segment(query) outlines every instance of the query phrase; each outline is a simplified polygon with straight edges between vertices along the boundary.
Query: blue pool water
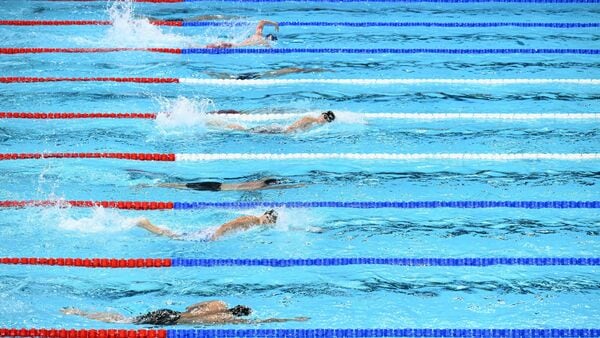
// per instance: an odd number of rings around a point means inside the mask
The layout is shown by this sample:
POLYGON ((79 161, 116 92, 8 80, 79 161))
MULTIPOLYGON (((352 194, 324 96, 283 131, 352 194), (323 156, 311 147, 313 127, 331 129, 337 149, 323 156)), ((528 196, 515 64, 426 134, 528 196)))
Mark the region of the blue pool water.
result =
MULTIPOLYGON (((600 153, 599 119, 502 120, 468 119, 366 119, 368 113, 598 113, 598 84, 425 84, 379 85, 299 84, 226 86, 214 85, 63 82, 59 83, 0 84, 0 111, 63 112, 171 112, 153 120, 0 120, 0 153, 77 152, 250 153, 600 153), (339 116, 334 123, 293 135, 268 135, 226 131, 206 125, 206 112, 217 109, 239 109, 251 114, 289 112, 315 115, 333 109, 339 116)), ((94 311, 117 311, 130 316, 161 308, 181 310, 191 303, 213 299, 252 306, 255 318, 308 316, 309 321, 235 327, 304 328, 540 328, 597 327, 600 320, 600 275, 597 266, 408 267, 377 265, 326 267, 233 267, 145 269, 98 269, 0 265, 0 327, 121 328, 133 325, 100 323, 59 313, 62 307, 74 306, 94 311)), ((314 208, 279 209, 280 219, 275 228, 251 230, 208 243, 189 240, 177 241, 153 236, 133 226, 141 216, 182 233, 221 224, 238 216, 262 214, 265 208, 150 211, 68 208, 0 209, 0 257, 154 257, 225 258, 417 257, 599 257, 599 209, 368 209, 314 208)), ((233 202, 238 201, 503 201, 600 200, 600 162, 596 160, 487 161, 483 160, 290 160, 286 161, 232 160, 166 163, 111 160, 47 160, 0 161, 0 200, 40 199, 233 202), (160 182, 213 181, 237 182, 273 176, 301 188, 247 192, 203 192, 156 187, 160 182)), ((597 23, 600 15, 598 4, 430 3, 263 3, 205 2, 174 4, 116 4, 104 2, 58 2, 6 0, 0 7, 0 19, 61 20, 115 20, 114 26, 0 27, 1 47, 197 47, 219 39, 244 37, 261 17, 279 21, 370 22, 516 22, 597 23), (208 13, 240 16, 231 27, 153 27, 139 17, 190 18, 208 13)), ((287 79, 361 79, 402 78, 483 79, 540 78, 599 79, 599 56, 572 54, 378 54, 180 55, 124 52, 92 54, 34 54, 0 55, 0 76, 79 77, 91 76, 209 78, 207 72, 243 73, 289 67, 322 68, 327 72, 287 75, 287 79)), ((598 48, 598 28, 542 28, 310 27, 282 26, 276 48, 598 48)), ((246 122, 248 126, 291 123, 294 119, 268 122, 246 122)))

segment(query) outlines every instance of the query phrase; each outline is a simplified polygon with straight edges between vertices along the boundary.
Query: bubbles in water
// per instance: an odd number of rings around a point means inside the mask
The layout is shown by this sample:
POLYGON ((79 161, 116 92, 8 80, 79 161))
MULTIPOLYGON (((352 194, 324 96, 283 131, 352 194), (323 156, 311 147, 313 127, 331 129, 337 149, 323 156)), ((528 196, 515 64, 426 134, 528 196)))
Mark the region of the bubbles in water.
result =
POLYGON ((136 224, 137 218, 130 218, 121 216, 117 211, 103 208, 102 207, 92 208, 92 214, 88 217, 73 218, 69 214, 69 208, 53 208, 48 210, 45 218, 52 214, 54 218, 59 220, 58 227, 62 229, 87 233, 99 233, 118 232, 132 228, 136 224))
POLYGON ((180 96, 174 99, 162 98, 163 97, 156 98, 161 106, 161 113, 157 114, 156 123, 157 127, 164 132, 182 132, 181 127, 193 127, 194 132, 203 131, 208 117, 206 113, 209 111, 215 110, 215 106, 212 100, 205 98, 194 98, 190 99, 185 97, 180 96))
POLYGON ((199 43, 197 38, 163 32, 159 26, 152 25, 147 18, 136 18, 134 15, 133 1, 118 0, 113 2, 111 6, 107 9, 110 19, 113 23, 107 31, 105 36, 101 41, 102 45, 122 47, 184 47, 195 46, 199 43))

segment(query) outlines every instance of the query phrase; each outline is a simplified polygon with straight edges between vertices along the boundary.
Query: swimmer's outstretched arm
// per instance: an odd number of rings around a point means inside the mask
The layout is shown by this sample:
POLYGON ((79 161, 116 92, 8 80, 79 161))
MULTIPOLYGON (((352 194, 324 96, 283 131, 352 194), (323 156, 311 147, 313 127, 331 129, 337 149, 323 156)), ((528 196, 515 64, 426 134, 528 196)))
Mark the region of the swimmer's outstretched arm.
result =
POLYGON ((318 119, 314 117, 308 116, 302 118, 286 128, 284 133, 289 133, 294 132, 298 130, 303 130, 307 129, 313 125, 313 124, 318 122, 318 119))
POLYGON ((275 77, 289 74, 298 73, 311 73, 324 72, 328 71, 328 70, 321 68, 312 68, 312 69, 292 67, 285 67, 287 68, 283 68, 264 72, 261 77, 275 77))
POLYGON ((279 25, 277 22, 266 20, 260 20, 256 28, 255 34, 258 35, 262 36, 263 34, 263 30, 265 25, 270 25, 274 26, 275 30, 278 31, 279 31, 279 25))
POLYGON ((242 216, 222 225, 216 230, 211 238, 213 241, 221 237, 227 233, 238 230, 246 230, 252 227, 260 224, 260 220, 259 217, 253 216, 242 216))
POLYGON ((153 224, 146 218, 140 218, 135 225, 146 230, 154 234, 168 237, 172 238, 176 238, 180 236, 168 229, 159 227, 153 224))
POLYGON ((129 323, 132 321, 131 318, 126 317, 118 313, 112 312, 86 312, 82 310, 75 308, 70 307, 68 308, 63 308, 60 310, 63 314, 68 315, 75 315, 94 320, 101 321, 107 323, 129 323))

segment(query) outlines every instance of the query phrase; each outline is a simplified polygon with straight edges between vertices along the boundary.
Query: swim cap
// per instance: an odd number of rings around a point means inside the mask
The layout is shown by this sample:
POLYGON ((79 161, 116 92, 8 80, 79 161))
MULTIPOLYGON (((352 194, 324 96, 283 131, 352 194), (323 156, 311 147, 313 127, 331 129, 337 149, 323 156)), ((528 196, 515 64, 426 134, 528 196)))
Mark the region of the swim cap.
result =
POLYGON ((276 36, 272 34, 267 34, 265 38, 268 40, 272 41, 276 41, 278 40, 276 36))
POLYGON ((276 179, 268 179, 263 182, 267 185, 279 184, 278 183, 280 182, 276 179))
POLYGON ((228 309, 228 312, 237 317, 247 316, 251 314, 252 310, 249 307, 241 305, 236 305, 235 307, 228 309))
POLYGON ((324 113, 322 113, 322 114, 327 122, 331 122, 335 120, 335 115, 332 111, 328 111, 324 113))
POLYGON ((278 213, 273 209, 270 209, 263 214, 268 217, 272 223, 274 223, 276 222, 278 217, 278 213))

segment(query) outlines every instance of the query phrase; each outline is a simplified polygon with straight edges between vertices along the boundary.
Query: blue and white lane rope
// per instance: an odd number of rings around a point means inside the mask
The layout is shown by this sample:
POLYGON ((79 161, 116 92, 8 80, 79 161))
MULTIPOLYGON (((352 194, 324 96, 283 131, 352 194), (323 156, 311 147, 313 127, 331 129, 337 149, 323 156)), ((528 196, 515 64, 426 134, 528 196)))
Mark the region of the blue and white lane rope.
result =
POLYGON ((294 53, 341 54, 569 54, 596 55, 600 54, 600 49, 567 49, 545 48, 499 48, 477 49, 459 49, 437 48, 270 48, 232 48, 228 49, 218 48, 182 48, 179 54, 290 54, 294 53))
POLYGON ((456 328, 414 328, 394 329, 390 328, 344 329, 322 328, 318 329, 186 329, 167 329, 167 338, 235 338, 239 337, 262 338, 288 338, 292 337, 313 338, 328 338, 387 337, 449 337, 456 338, 460 337, 475 338, 529 338, 572 337, 600 337, 600 328, 544 328, 507 329, 497 328, 492 329, 456 328))
MULTIPOLYGON (((557 28, 561 29, 592 28, 596 28, 600 27, 600 23, 592 22, 586 23, 564 22, 566 23, 548 22, 348 22, 302 21, 281 21, 278 26, 283 27, 287 26, 302 27, 358 27, 362 28, 367 27, 426 27, 449 28, 485 28, 508 27, 531 28, 557 28)), ((228 27, 235 26, 244 26, 255 25, 255 22, 239 21, 182 21, 182 27, 201 27, 224 26, 228 27)))
POLYGON ((536 79, 518 78, 494 79, 455 79, 433 78, 406 78, 384 79, 362 79, 358 78, 350 79, 330 79, 324 78, 302 79, 250 79, 246 80, 230 79, 183 78, 178 78, 178 83, 192 85, 217 85, 221 86, 234 85, 282 85, 315 84, 354 85, 425 85, 429 84, 454 85, 535 85, 556 84, 579 85, 600 85, 600 79, 583 78, 581 79, 546 79, 540 78, 536 79))
POLYGON ((371 209, 385 208, 404 209, 441 208, 475 209, 484 208, 513 208, 536 209, 600 209, 600 201, 301 201, 279 202, 270 201, 258 202, 247 201, 225 202, 179 202, 175 201, 172 208, 175 210, 187 210, 212 208, 233 209, 276 208, 348 208, 371 209))
POLYGON ((266 258, 260 259, 240 259, 198 258, 171 258, 171 267, 208 267, 231 266, 256 266, 279 267, 318 266, 375 265, 418 266, 435 266, 482 267, 502 265, 539 266, 600 266, 600 258, 596 257, 566 257, 513 257, 475 258, 471 257, 461 258, 398 258, 357 257, 353 258, 315 258, 293 259, 266 258))

